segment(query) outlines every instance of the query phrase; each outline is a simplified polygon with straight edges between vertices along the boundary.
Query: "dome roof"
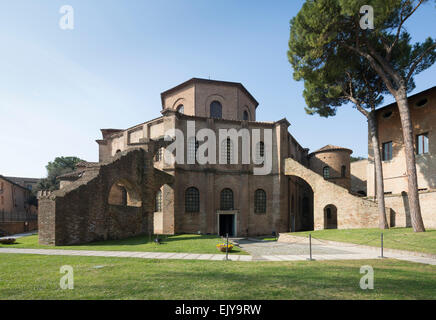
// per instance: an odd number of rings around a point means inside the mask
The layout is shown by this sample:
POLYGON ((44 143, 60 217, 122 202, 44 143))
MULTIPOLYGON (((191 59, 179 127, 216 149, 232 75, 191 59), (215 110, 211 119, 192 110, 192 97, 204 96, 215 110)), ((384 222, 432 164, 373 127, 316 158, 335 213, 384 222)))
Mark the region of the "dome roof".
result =
POLYGON ((338 146, 331 145, 327 145, 311 153, 311 155, 319 153, 328 152, 341 151, 345 151, 350 153, 350 155, 353 151, 347 148, 342 147, 338 146))

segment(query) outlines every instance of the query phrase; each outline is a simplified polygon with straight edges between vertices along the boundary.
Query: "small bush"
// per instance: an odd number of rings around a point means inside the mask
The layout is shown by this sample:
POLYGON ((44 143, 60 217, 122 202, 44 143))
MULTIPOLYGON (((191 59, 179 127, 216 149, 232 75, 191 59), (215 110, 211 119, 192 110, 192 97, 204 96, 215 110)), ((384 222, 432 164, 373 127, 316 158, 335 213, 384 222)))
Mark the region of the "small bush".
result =
POLYGON ((0 239, 0 244, 13 244, 17 241, 16 240, 15 238, 6 238, 4 239, 0 239))
MULTIPOLYGON (((218 251, 219 249, 222 252, 226 252, 226 244, 217 244, 218 251)), ((234 245, 230 244, 228 246, 227 252, 231 252, 233 248, 233 246, 234 245)))

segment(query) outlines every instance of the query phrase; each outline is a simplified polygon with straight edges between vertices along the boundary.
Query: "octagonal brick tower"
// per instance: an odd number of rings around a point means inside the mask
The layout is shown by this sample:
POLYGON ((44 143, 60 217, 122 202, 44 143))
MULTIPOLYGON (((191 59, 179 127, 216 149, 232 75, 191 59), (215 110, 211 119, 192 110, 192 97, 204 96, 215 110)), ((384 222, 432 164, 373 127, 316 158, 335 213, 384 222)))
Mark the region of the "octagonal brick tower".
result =
POLYGON ((259 103, 241 83, 224 81, 210 80, 197 78, 193 78, 162 93, 161 92, 162 110, 174 110, 189 116, 194 116, 234 120, 256 121, 256 109, 259 103))
POLYGON ((312 170, 320 174, 327 180, 350 190, 351 186, 350 163, 350 155, 352 154, 352 150, 346 148, 330 145, 328 145, 314 152, 309 155, 309 165, 312 170))

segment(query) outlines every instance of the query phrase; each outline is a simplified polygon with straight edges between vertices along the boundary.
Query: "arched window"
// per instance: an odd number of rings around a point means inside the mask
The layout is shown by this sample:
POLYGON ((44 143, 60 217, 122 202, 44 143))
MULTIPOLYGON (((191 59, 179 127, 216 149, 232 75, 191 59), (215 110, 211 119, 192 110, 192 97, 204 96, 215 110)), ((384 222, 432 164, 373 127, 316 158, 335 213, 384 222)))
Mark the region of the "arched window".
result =
POLYGON ((163 158, 163 148, 159 148, 159 149, 155 156, 155 160, 156 162, 160 162, 163 158))
POLYGON ((199 147, 199 143, 196 139, 195 137, 190 137, 188 140, 187 156, 188 164, 195 164, 196 160, 197 152, 199 147))
POLYGON ((346 177, 346 166, 342 166, 341 169, 341 177, 344 178, 346 177))
POLYGON ((121 150, 119 148, 116 152, 116 154, 121 153, 121 150))
POLYGON ((226 138, 228 139, 222 141, 221 146, 221 159, 220 163, 223 164, 230 164, 233 162, 234 152, 233 147, 233 143, 230 138, 226 138))
POLYGON ((249 121, 249 115, 248 111, 245 110, 243 113, 243 120, 247 121, 248 119, 249 121))
POLYGON ((142 202, 140 194, 135 186, 126 179, 120 179, 112 185, 109 191, 108 200, 108 204, 112 205, 121 206, 142 207, 142 202))
POLYGON ((162 212, 162 191, 160 190, 158 190, 156 194, 155 205, 155 212, 162 212))
POLYGON ((198 189, 194 187, 189 187, 185 192, 185 212, 191 213, 195 213, 200 211, 200 196, 199 191, 198 189))
POLYGON ((221 197, 220 206, 221 210, 233 210, 234 208, 233 192, 231 189, 227 188, 221 191, 221 197))
POLYGON ((177 112, 182 113, 180 114, 184 114, 184 106, 185 105, 181 104, 177 107, 177 112))
POLYGON ((259 189, 255 191, 255 213, 266 213, 266 193, 264 190, 260 189, 259 189))
POLYGON ((217 101, 213 101, 210 106, 210 114, 211 118, 220 119, 222 118, 222 107, 221 103, 217 101))
POLYGON ((325 179, 329 179, 330 177, 330 168, 327 166, 323 168, 323 176, 325 179))
POLYGON ((265 151, 264 142, 260 141, 262 142, 257 143, 256 146, 256 162, 259 164, 261 164, 264 160, 265 151))

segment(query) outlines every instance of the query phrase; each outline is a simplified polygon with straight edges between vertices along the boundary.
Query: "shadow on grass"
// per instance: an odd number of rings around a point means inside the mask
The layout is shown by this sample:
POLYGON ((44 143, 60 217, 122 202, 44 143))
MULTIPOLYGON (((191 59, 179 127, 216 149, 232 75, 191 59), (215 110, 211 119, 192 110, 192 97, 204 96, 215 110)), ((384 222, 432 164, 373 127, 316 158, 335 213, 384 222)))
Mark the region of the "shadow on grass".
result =
POLYGON ((125 239, 115 240, 106 240, 74 245, 72 245, 77 247, 86 246, 134 246, 139 245, 154 244, 158 246, 174 243, 181 243, 185 241, 197 241, 201 242, 205 240, 216 240, 217 244, 221 238, 216 236, 206 236, 184 235, 166 236, 158 235, 160 236, 154 235, 151 237, 148 235, 141 235, 125 239), (160 238, 160 243, 158 244, 154 242, 156 238, 160 238))
MULTIPOLYGON (((160 243, 158 244, 154 242, 157 236, 141 235, 125 239, 116 239, 97 241, 79 244, 63 246, 57 246, 39 245, 37 236, 32 236, 20 238, 16 243, 7 247, 24 248, 59 249, 105 251, 127 251, 150 252, 181 252, 207 254, 218 254, 222 253, 215 246, 223 241, 219 236, 213 235, 180 234, 182 235, 169 235, 167 236, 159 235, 160 243)), ((247 254, 238 247, 234 247, 230 254, 247 254)), ((6 245, 0 245, 0 247, 6 248, 6 245)))

